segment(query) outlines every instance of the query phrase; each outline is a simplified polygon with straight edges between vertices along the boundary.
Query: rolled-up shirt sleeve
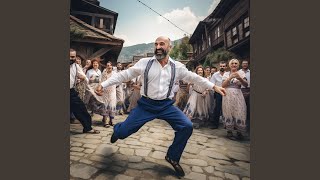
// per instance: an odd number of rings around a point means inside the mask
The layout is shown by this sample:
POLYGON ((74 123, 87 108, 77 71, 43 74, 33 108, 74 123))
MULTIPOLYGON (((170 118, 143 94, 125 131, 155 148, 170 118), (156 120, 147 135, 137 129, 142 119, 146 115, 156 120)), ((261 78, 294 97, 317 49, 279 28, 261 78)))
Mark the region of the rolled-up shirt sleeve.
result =
POLYGON ((192 83, 193 83, 199 86, 206 87, 208 89, 213 89, 213 88, 215 85, 207 79, 198 75, 195 73, 190 71, 184 66, 180 68, 179 67, 179 71, 180 77, 184 77, 181 79, 187 82, 192 83))
POLYGON ((129 68, 118 73, 113 74, 110 78, 100 84, 104 88, 114 85, 117 85, 122 83, 123 82, 128 81, 140 75, 141 73, 141 63, 138 61, 135 65, 129 68))

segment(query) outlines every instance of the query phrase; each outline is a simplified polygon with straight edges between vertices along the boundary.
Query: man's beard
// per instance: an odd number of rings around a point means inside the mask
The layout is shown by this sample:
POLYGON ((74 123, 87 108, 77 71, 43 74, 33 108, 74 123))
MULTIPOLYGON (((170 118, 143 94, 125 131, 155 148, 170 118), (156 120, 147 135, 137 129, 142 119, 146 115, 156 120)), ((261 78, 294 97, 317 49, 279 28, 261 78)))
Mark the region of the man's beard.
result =
POLYGON ((157 60, 161 60, 165 58, 167 55, 169 53, 162 48, 158 49, 155 49, 154 53, 157 60), (157 51, 161 51, 162 53, 161 54, 157 54, 157 51))
POLYGON ((74 59, 70 59, 70 65, 71 65, 77 61, 74 59))

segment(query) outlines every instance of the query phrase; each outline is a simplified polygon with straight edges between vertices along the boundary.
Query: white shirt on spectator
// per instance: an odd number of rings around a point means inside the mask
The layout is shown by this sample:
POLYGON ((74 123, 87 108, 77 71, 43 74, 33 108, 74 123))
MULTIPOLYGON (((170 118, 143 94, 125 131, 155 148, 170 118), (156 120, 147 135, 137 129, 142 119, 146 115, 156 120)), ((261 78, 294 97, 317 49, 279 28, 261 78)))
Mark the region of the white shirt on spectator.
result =
MULTIPOLYGON (((140 92, 142 96, 146 96, 144 93, 144 72, 146 68, 147 64, 150 59, 153 59, 154 61, 152 65, 148 74, 148 97, 155 100, 162 100, 167 98, 167 93, 168 93, 171 76, 171 66, 169 62, 163 67, 154 57, 150 58, 142 58, 133 66, 112 76, 111 78, 101 83, 102 87, 107 87, 121 82, 125 82, 138 76, 141 75, 141 79, 142 85, 140 92)), ((176 71, 174 82, 175 82, 181 79, 187 82, 191 82, 200 86, 203 86, 211 90, 215 86, 209 80, 198 75, 190 71, 182 63, 172 60, 169 56, 169 61, 175 63, 175 67, 176 71)), ((172 89, 168 98, 172 99, 174 95, 172 89)))
POLYGON ((84 79, 87 83, 88 81, 88 80, 82 69, 78 64, 74 63, 71 65, 70 66, 70 89, 74 87, 75 87, 76 75, 79 77, 80 74, 82 76, 86 78, 84 79))
MULTIPOLYGON (((248 68, 247 71, 245 71, 242 69, 238 70, 241 72, 244 72, 245 74, 245 76, 247 80, 248 85, 247 88, 251 87, 250 86, 250 71, 248 68)), ((245 88, 242 84, 241 87, 241 88, 245 88)))
POLYGON ((92 78, 93 77, 99 77, 100 81, 101 79, 101 72, 98 68, 97 71, 93 69, 91 69, 87 71, 86 75, 88 79, 92 78))
POLYGON ((221 75, 220 71, 216 72, 212 75, 212 76, 210 80, 211 82, 218 86, 222 87, 222 79, 223 75, 221 75))

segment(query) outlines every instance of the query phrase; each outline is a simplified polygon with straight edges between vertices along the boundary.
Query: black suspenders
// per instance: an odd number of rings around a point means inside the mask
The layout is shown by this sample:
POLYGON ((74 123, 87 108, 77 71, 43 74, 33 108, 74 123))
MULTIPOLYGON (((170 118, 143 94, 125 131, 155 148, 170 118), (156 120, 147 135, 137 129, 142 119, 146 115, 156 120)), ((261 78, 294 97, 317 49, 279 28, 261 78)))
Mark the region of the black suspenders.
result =
MULTIPOLYGON (((148 96, 147 94, 148 90, 148 86, 147 81, 148 83, 148 74, 154 60, 155 59, 150 59, 147 64, 144 74, 144 93, 147 98, 148 96)), ((167 95, 167 98, 169 98, 174 83, 175 75, 176 71, 175 73, 175 64, 169 60, 171 68, 171 77, 170 81, 169 88, 167 95)))

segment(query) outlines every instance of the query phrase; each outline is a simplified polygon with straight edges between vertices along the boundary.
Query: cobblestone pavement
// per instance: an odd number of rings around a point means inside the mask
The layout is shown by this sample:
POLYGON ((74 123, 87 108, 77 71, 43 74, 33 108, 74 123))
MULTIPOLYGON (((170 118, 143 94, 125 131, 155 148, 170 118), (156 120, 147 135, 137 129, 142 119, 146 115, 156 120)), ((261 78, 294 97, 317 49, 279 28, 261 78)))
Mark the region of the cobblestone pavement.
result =
MULTIPOLYGON (((164 160, 165 155, 174 138, 174 132, 169 124, 161 120, 155 120, 146 124, 136 133, 123 140, 119 140, 113 144, 110 143, 110 138, 113 131, 112 127, 108 128, 102 127, 100 115, 93 116, 93 123, 96 129, 100 130, 101 134, 82 134, 82 128, 81 124, 70 124, 70 180, 86 179, 95 180, 116 179, 116 180, 161 179, 165 180, 178 179, 171 165, 164 160)), ((214 130, 207 128, 194 129, 182 156, 180 163, 187 175, 180 179, 209 180, 219 180, 223 179, 242 180, 246 180, 250 179, 250 141, 245 141, 241 142, 230 140, 226 138, 226 131, 223 129, 214 130)), ((115 123, 123 121, 127 116, 116 116, 115 123)))

